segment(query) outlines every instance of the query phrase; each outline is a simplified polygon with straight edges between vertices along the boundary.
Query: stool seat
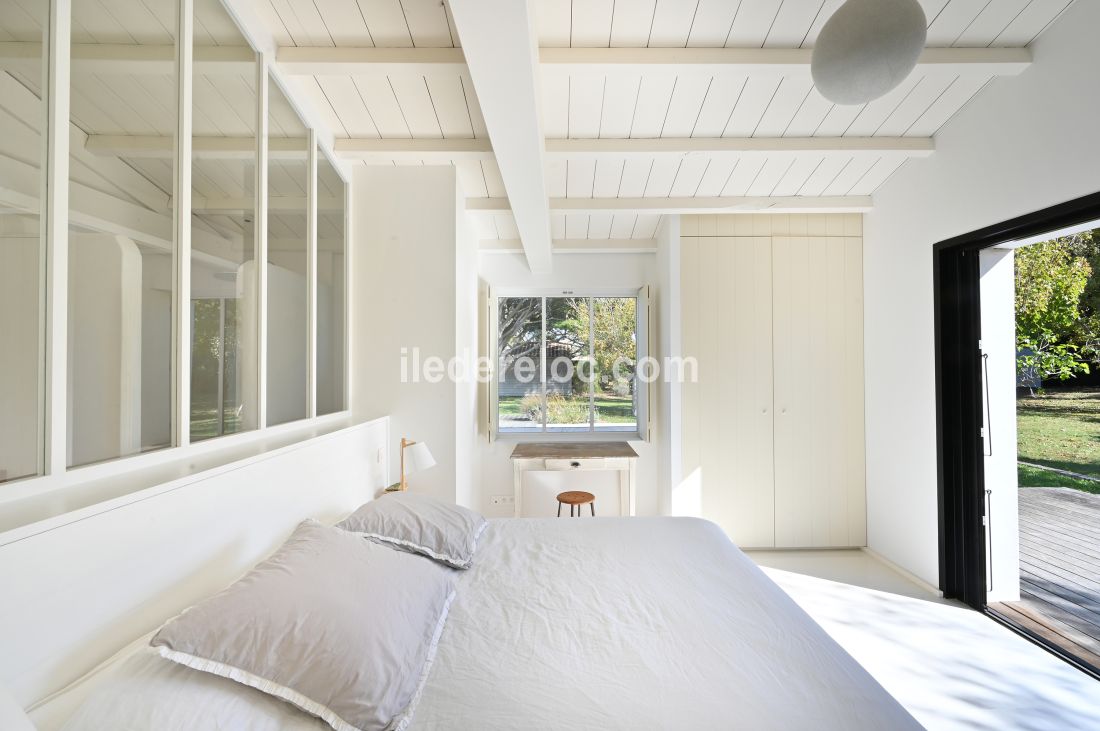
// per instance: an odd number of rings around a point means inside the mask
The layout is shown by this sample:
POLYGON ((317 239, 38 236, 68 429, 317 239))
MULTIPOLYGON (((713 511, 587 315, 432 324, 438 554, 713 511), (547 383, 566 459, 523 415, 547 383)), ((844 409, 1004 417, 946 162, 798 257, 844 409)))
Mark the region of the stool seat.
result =
POLYGON ((580 508, 585 504, 590 504, 591 516, 595 516, 594 507, 595 496, 591 493, 584 491, 565 491, 557 495, 558 507, 558 517, 561 517, 561 508, 562 504, 566 504, 570 506, 570 516, 574 517, 574 509, 576 517, 581 514, 580 508))

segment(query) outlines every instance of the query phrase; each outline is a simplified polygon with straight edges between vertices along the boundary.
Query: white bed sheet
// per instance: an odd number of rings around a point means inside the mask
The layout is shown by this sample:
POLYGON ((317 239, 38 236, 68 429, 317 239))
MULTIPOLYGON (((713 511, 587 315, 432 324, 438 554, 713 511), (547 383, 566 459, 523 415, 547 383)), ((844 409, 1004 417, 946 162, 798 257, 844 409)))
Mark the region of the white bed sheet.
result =
MULTIPOLYGON (((899 730, 921 728, 901 706, 712 523, 688 518, 496 519, 482 535, 473 568, 460 574, 459 586, 411 731, 521 729, 656 729, 899 730)), ((311 731, 328 727, 290 706, 228 680, 170 663, 147 648, 133 647, 102 671, 57 696, 31 715, 42 729, 52 729, 78 698, 91 695, 66 728, 156 729, 170 731, 200 728, 311 731)))
POLYGON ((691 518, 610 518, 602 519, 523 519, 494 521, 481 539, 474 569, 463 575, 412 729, 736 729, 899 730, 920 727, 896 701, 712 523, 691 518))

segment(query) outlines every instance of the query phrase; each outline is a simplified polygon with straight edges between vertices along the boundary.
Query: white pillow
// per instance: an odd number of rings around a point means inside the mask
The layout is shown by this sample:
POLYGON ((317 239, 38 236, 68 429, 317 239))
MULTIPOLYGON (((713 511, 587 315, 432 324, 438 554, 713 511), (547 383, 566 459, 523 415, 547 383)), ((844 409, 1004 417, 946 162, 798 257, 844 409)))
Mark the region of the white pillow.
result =
POLYGON ((24 710, 5 688, 0 685, 0 729, 7 731, 34 731, 34 727, 24 710))
POLYGON ((150 641, 165 658, 195 669, 225 677, 282 699, 322 719, 338 731, 402 729, 408 724, 426 679, 454 592, 454 578, 448 570, 417 555, 391 550, 341 530, 309 520, 302 523, 278 551, 229 588, 191 608, 166 624, 150 641))
POLYGON ((458 569, 469 569, 475 553, 478 539, 489 523, 481 514, 460 506, 443 502, 427 496, 405 492, 394 492, 363 505, 335 527, 375 540, 380 541, 424 555, 458 569))

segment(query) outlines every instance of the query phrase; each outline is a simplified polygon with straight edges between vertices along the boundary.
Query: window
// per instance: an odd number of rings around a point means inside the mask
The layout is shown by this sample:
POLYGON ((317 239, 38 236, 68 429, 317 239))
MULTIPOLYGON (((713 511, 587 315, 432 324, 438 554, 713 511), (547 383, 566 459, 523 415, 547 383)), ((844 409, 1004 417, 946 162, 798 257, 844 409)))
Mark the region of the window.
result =
POLYGON ((639 380, 637 367, 647 341, 648 304, 644 291, 630 296, 596 294, 583 297, 567 292, 557 296, 502 296, 495 300, 496 375, 493 381, 494 411, 498 434, 526 434, 612 432, 645 435, 647 386, 639 380))
MULTIPOLYGON (((68 466, 80 466, 172 445, 173 402, 172 335, 175 251, 174 150, 176 146, 178 77, 173 64, 152 64, 135 54, 122 54, 108 73, 88 54, 74 53, 71 62, 70 119, 72 132, 69 161, 68 330, 68 466), (94 154, 87 149, 86 139, 114 139, 120 143, 94 154), (136 137, 153 138, 157 143, 146 150, 130 142, 136 137)), ((141 7, 150 18, 136 42, 171 48, 177 40, 177 0, 149 0, 141 7)), ((72 0, 71 42, 75 47, 102 42, 103 5, 96 0, 72 0)))
POLYGON ((309 288, 307 191, 309 187, 309 151, 308 130, 278 84, 269 81, 268 244, 267 280, 267 425, 276 425, 308 417, 308 312, 309 288))
POLYGON ((257 138, 256 60, 249 44, 218 0, 201 0, 195 3, 195 55, 200 56, 211 47, 232 48, 253 59, 230 72, 208 64, 194 64, 193 80, 191 254, 191 340, 190 437, 192 441, 258 428, 256 366, 258 316, 255 226, 257 138), (228 137, 238 146, 230 149, 216 149, 228 137))
MULTIPOLYGON (((46 128, 44 96, 44 66, 40 56, 26 58, 19 65, 9 64, 0 74, 0 178, 7 194, 0 216, 0 343, 0 439, 0 483, 39 474, 40 468, 42 414, 40 358, 42 352, 43 274, 42 220, 39 215, 44 178, 41 134, 46 128)), ((39 0, 10 7, 11 12, 0 13, 0 39, 38 45, 45 41, 49 3, 39 0)))
POLYGON ((336 168, 323 153, 318 152, 317 177, 317 218, 318 222, 317 245, 317 357, 316 394, 317 414, 321 415, 341 411, 345 408, 344 386, 345 294, 345 184, 336 168))

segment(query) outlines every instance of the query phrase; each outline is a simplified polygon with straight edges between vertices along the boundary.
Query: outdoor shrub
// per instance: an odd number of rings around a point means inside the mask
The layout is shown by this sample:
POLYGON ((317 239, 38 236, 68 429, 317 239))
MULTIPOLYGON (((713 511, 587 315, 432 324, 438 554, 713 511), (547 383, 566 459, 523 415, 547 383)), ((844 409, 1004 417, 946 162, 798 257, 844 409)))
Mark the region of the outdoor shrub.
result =
MULTIPOLYGON (((547 417, 548 423, 557 424, 580 424, 587 423, 589 419, 587 398, 583 397, 574 399, 555 392, 549 392, 546 399, 547 417)), ((533 422, 541 422, 541 402, 540 395, 536 392, 528 392, 521 401, 521 411, 533 422)))
POLYGON ((615 396, 624 398, 631 396, 631 386, 630 381, 623 379, 619 379, 612 385, 612 391, 615 396))

